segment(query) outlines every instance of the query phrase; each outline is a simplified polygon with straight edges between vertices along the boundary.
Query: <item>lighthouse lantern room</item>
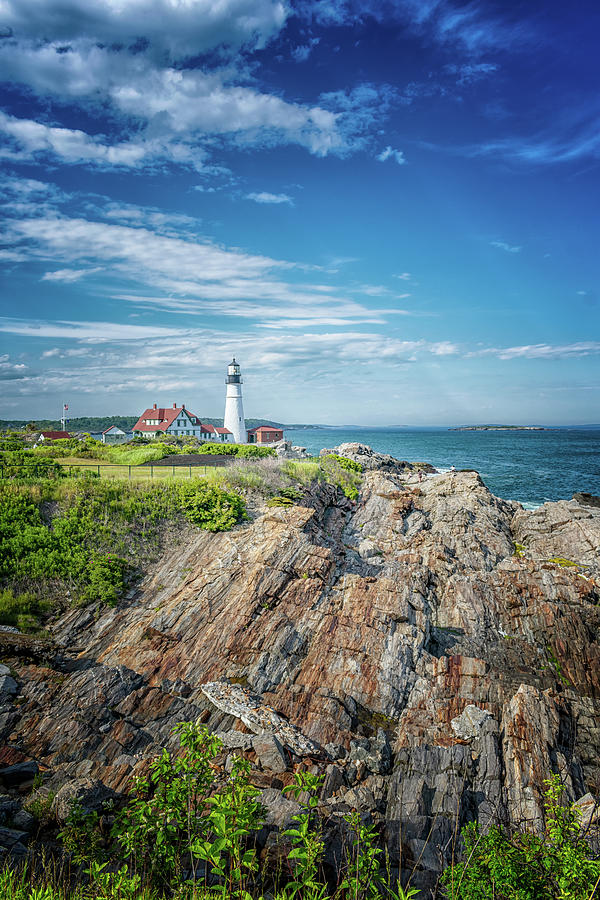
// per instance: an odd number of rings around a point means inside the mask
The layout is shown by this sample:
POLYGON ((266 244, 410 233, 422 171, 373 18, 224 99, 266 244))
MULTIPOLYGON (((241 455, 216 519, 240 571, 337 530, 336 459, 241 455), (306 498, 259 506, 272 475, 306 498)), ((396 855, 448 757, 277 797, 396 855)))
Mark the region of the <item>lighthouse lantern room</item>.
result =
POLYGON ((224 427, 232 431, 234 442, 239 443, 247 443, 247 437, 243 410, 241 369, 234 356, 227 369, 226 384, 226 397, 224 421, 224 427))

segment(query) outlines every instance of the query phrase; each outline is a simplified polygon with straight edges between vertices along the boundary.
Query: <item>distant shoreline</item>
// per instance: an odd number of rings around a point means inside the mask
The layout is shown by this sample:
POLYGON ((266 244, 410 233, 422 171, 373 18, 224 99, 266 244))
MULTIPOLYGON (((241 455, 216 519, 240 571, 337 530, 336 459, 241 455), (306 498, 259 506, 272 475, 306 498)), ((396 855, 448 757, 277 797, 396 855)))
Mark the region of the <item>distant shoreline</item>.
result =
POLYGON ((452 431, 514 431, 545 431, 558 430, 552 428, 540 426, 494 425, 475 425, 473 426, 462 426, 450 428, 447 430, 452 431))

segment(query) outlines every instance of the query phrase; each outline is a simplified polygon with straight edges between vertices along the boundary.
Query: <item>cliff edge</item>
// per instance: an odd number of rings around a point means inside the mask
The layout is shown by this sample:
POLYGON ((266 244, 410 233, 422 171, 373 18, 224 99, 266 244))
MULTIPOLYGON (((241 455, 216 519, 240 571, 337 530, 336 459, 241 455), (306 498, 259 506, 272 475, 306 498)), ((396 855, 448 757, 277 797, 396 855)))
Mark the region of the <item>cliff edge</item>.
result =
POLYGON ((369 813, 380 825, 394 865, 417 866, 426 882, 449 859, 458 828, 469 820, 540 824, 545 777, 559 771, 573 800, 600 797, 600 508, 577 500, 548 503, 533 512, 492 496, 475 472, 429 475, 420 484, 388 460, 366 469, 357 503, 330 485, 316 485, 292 508, 262 508, 253 521, 225 534, 198 533, 184 545, 173 547, 130 600, 113 609, 72 610, 55 625, 52 643, 19 646, 18 636, 3 635, 2 656, 15 687, 0 692, 0 762, 3 766, 35 760, 53 785, 98 783, 121 792, 163 745, 172 746, 171 727, 181 720, 200 719, 222 736, 229 752, 244 753, 251 761, 273 824, 283 821, 285 802, 279 792, 299 766, 326 775, 321 801, 331 820, 353 807, 369 813))

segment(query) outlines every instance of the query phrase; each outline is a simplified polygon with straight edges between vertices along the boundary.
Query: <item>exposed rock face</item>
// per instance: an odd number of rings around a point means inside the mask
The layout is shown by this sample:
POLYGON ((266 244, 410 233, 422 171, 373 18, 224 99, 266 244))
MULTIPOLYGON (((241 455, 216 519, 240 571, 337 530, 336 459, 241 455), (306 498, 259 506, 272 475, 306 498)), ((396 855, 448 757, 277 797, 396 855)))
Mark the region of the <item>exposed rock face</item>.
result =
POLYGON ((320 456, 325 456, 331 454, 336 454, 352 460, 362 465, 364 470, 385 470, 398 473, 402 473, 405 469, 410 468, 408 463, 396 459, 392 456, 388 454, 383 454, 373 450, 370 446, 356 442, 350 442, 348 443, 343 443, 332 449, 324 449, 320 451, 320 456))
POLYGON ((384 829, 393 864, 417 864, 423 884, 447 861, 457 829, 469 819, 523 822, 539 828, 543 781, 553 770, 562 772, 571 796, 592 805, 600 792, 600 671, 598 563, 600 509, 573 501, 548 504, 531 513, 491 495, 475 472, 438 475, 413 488, 406 485, 401 462, 381 468, 368 466, 356 505, 327 485, 308 493, 303 506, 267 509, 253 522, 224 535, 199 532, 190 544, 175 549, 129 602, 109 611, 73 610, 56 625, 52 647, 23 658, 14 640, 3 654, 16 679, 18 695, 0 694, 0 766, 36 759, 58 784, 72 778, 97 780, 118 792, 170 738, 170 728, 180 720, 199 718, 225 737, 226 746, 252 759, 272 822, 285 821, 289 803, 276 791, 300 764, 326 775, 322 797, 332 816, 355 806, 369 810, 384 829), (566 566, 546 561, 559 556, 581 565, 566 566), (516 556, 514 541, 525 546, 516 556))

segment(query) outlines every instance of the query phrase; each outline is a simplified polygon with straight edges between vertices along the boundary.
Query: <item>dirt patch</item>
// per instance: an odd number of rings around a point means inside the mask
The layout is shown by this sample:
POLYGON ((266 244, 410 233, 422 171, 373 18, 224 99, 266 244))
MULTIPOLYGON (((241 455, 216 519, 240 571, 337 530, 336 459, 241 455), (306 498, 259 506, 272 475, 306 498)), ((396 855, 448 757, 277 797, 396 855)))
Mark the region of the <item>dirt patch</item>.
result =
POLYGON ((159 460, 150 461, 140 465, 148 467, 168 466, 171 467, 191 466, 195 467, 204 466, 225 466, 232 465, 236 460, 234 456, 210 454, 203 455, 195 454, 180 454, 169 456, 159 460))

